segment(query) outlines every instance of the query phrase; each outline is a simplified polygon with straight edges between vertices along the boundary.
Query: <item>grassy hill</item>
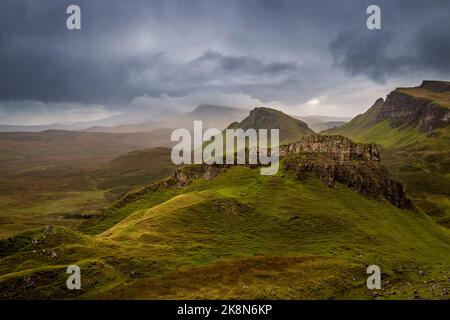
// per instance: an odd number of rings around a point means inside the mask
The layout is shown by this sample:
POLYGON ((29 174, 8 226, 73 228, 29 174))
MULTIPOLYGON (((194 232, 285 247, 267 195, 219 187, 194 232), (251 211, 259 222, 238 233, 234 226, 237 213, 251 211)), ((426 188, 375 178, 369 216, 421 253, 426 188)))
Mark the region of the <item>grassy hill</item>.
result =
POLYGON ((392 175, 406 185, 407 191, 415 205, 427 212, 442 225, 450 228, 450 176, 450 128, 448 124, 448 110, 450 87, 450 82, 425 81, 420 87, 412 88, 400 88, 391 93, 386 100, 380 99, 365 113, 354 118, 351 122, 337 129, 326 131, 327 134, 335 134, 347 136, 356 141, 368 143, 376 143, 382 146, 381 153, 384 164, 389 168, 392 175))
POLYGON ((315 132, 309 128, 306 123, 298 119, 296 119, 280 111, 273 109, 263 107, 259 107, 252 110, 248 116, 240 122, 233 122, 228 128, 236 129, 239 128, 244 130, 251 129, 251 128, 256 130, 261 129, 266 129, 270 132, 270 129, 280 129, 280 145, 295 141, 301 137, 307 135, 315 134, 315 132))
POLYGON ((388 299, 411 298, 449 298, 448 281, 450 258, 448 251, 450 244, 450 232, 438 226, 427 216, 417 211, 400 209, 387 202, 365 197, 340 184, 331 189, 311 175, 299 182, 293 173, 284 169, 274 176, 261 176, 258 169, 243 167, 233 167, 211 180, 196 179, 189 186, 152 190, 122 206, 112 207, 98 230, 92 225, 88 235, 75 232, 61 227, 29 232, 10 239, 0 241, 0 291, 3 298, 157 298, 161 299, 234 298, 275 299, 329 298, 333 299, 352 298, 371 299, 375 292, 366 289, 366 266, 373 264, 379 265, 383 273, 383 289, 376 292, 377 296, 388 299), (82 291, 65 290, 65 266, 76 263, 82 270, 82 291))
POLYGON ((135 187, 146 185, 159 180, 171 175, 175 170, 176 166, 171 162, 171 149, 160 147, 150 149, 133 151, 124 155, 117 157, 104 166, 95 171, 93 175, 97 183, 98 188, 102 190, 107 190, 116 195, 122 194, 135 187))

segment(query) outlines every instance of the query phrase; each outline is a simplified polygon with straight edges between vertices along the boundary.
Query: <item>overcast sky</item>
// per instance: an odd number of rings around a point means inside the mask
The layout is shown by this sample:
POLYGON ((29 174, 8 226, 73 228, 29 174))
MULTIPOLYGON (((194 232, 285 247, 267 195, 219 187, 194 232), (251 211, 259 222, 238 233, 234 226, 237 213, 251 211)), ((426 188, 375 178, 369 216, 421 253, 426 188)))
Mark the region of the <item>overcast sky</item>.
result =
POLYGON ((383 97, 396 86, 416 86, 424 79, 450 80, 450 0, 371 1, 357 0, 310 1, 288 0, 145 0, 0 0, 0 124, 48 124, 58 122, 90 121, 112 117, 116 119, 141 119, 177 111, 189 111, 199 104, 205 103, 247 108, 270 106, 298 115, 317 114, 339 116, 353 116, 364 111, 379 97, 383 97), (371 3, 381 6, 382 30, 368 30, 366 26, 366 9, 371 3), (81 30, 70 31, 66 27, 66 7, 77 3, 81 8, 81 30))

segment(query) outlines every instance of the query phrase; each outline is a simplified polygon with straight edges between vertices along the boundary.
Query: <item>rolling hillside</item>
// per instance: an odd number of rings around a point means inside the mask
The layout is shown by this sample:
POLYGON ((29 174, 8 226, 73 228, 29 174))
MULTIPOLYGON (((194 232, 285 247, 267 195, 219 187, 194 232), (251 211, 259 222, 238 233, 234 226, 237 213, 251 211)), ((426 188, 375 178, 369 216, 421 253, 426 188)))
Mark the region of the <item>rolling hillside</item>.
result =
POLYGON ((365 288, 366 266, 375 263, 383 269, 383 290, 377 291, 376 296, 386 298, 448 298, 448 284, 443 276, 448 275, 450 236, 447 230, 437 227, 428 217, 413 211, 400 209, 386 202, 381 202, 367 198, 342 185, 333 190, 312 176, 300 183, 288 172, 283 170, 278 176, 261 177, 258 170, 236 166, 212 180, 196 180, 186 188, 171 188, 148 193, 140 199, 116 210, 127 213, 127 217, 100 234, 88 236, 61 228, 53 228, 32 232, 1 242, 0 287, 3 298, 163 298, 254 298, 258 299, 345 298, 373 298, 372 293, 365 288), (69 264, 78 264, 83 270, 83 286, 81 291, 64 290, 65 268, 69 264), (28 290, 16 290, 25 286, 28 290))
MULTIPOLYGON (((86 198, 75 203, 60 198, 50 206, 33 207, 33 214, 27 213, 26 227, 13 228, 11 217, 24 217, 23 212, 12 215, 6 211, 0 216, 12 231, 11 236, 0 239, 0 299, 74 299, 201 299, 449 299, 450 231, 437 224, 425 211, 445 226, 446 213, 430 214, 427 205, 445 206, 445 174, 438 170, 437 164, 444 166, 448 151, 445 126, 429 117, 425 122, 404 110, 398 114, 392 106, 403 99, 414 99, 417 109, 423 98, 397 93, 376 103, 368 112, 328 135, 317 135, 303 122, 272 109, 256 108, 243 121, 231 123, 230 128, 280 128, 282 141, 280 170, 275 176, 262 176, 255 166, 203 165, 184 166, 175 170, 169 159, 169 149, 159 148, 130 152, 91 170, 74 172, 67 185, 56 184, 52 193, 44 190, 45 181, 34 187, 50 196, 65 189, 80 188, 80 197, 92 196, 90 206, 82 207, 79 203, 90 204, 86 198), (79 265, 82 271, 82 290, 65 289, 67 265, 79 265), (367 266, 376 264, 382 269, 382 289, 371 291, 366 288, 367 266), (342 136, 335 136, 338 131, 359 140, 381 141, 381 150, 374 144, 355 143, 342 136), (427 193, 422 189, 429 180, 417 180, 422 174, 424 179, 438 178, 436 185, 427 185, 427 193), (420 170, 405 168, 405 158, 418 168, 418 159, 422 160, 420 170), (79 222, 58 223, 73 218, 79 222), (106 208, 100 211, 99 198, 106 208), (392 175, 384 165, 395 169, 392 175), (428 161, 428 156, 436 156, 435 161, 428 161), (406 195, 403 185, 396 178, 406 183, 406 195)), ((41 173, 37 177, 53 181, 51 174, 58 172, 67 176, 67 169, 41 173)), ((432 113, 440 114, 435 101, 426 100, 432 113)))
POLYGON ((149 149, 133 151, 124 155, 118 157, 111 161, 94 172, 93 176, 97 183, 98 189, 107 190, 116 196, 126 192, 133 188, 150 184, 171 175, 175 171, 176 167, 171 160, 171 149, 161 147, 149 149))
POLYGON ((340 299, 349 298, 418 299, 423 298, 448 299, 450 292, 448 286, 450 233, 419 211, 400 208, 389 201, 366 194, 357 186, 366 186, 367 177, 384 179, 382 171, 360 172, 362 179, 338 172, 351 172, 365 165, 378 167, 377 152, 370 146, 355 145, 340 138, 304 140, 312 149, 322 148, 313 158, 312 164, 321 158, 330 159, 337 156, 335 182, 330 186, 320 170, 309 170, 301 161, 309 159, 307 153, 295 151, 297 144, 288 145, 279 174, 272 176, 261 176, 259 170, 243 166, 193 166, 180 169, 172 177, 128 194, 110 207, 99 220, 90 220, 77 232, 64 228, 47 228, 22 234, 10 239, 0 240, 0 291, 3 298, 58 298, 197 299, 201 298, 244 299, 340 299), (65 266, 76 263, 82 270, 82 290, 64 290, 66 277, 65 266), (366 266, 378 264, 383 272, 383 288, 374 292, 366 289, 366 266), (344 149, 336 150, 338 142, 345 145, 344 149))
MULTIPOLYGON (((106 146, 107 142, 113 144, 112 140, 108 137, 99 140, 103 145, 95 144, 99 149, 77 146, 77 139, 73 138, 72 144, 63 144, 68 139, 59 142, 59 147, 52 150, 53 140, 45 141, 40 140, 41 134, 26 134, 27 137, 37 136, 36 146, 31 145, 29 150, 25 150, 25 146, 21 146, 22 142, 16 142, 15 149, 15 158, 8 161, 0 161, 0 179, 0 238, 14 235, 20 232, 48 225, 59 225, 76 228, 82 221, 98 214, 114 199, 133 188, 142 186, 154 182, 171 174, 175 169, 170 158, 170 149, 160 147, 151 149, 132 151, 116 158, 112 157, 122 146, 106 146), (82 151, 77 159, 77 148, 82 151), (102 146, 106 151, 102 157, 102 146), (52 155, 61 155, 56 158, 52 155), (108 158, 113 159, 107 163, 108 158), (50 149, 49 153, 43 152, 50 149)), ((144 142, 151 144, 154 140, 144 142)))

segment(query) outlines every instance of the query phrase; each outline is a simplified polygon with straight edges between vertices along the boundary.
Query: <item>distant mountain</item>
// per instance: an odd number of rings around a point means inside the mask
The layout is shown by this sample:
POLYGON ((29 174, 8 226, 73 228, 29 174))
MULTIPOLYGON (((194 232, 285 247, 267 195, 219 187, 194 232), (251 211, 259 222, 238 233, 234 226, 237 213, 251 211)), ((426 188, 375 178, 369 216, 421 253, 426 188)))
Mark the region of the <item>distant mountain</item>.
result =
POLYGON ((334 117, 328 116, 313 115, 309 116, 292 116, 295 118, 303 121, 308 124, 311 129, 318 133, 325 130, 337 128, 345 124, 352 119, 349 117, 334 117))
POLYGON ((450 82, 442 81, 424 81, 420 86, 412 88, 398 88, 388 94, 386 99, 379 98, 368 111, 356 117, 348 123, 337 129, 326 131, 326 133, 344 135, 361 142, 374 142, 382 146, 382 156, 383 160, 394 176, 405 184, 416 205, 434 217, 443 225, 450 227, 450 206, 447 201, 450 196, 450 178, 448 174, 450 167, 450 82))
POLYGON ((83 126, 75 124, 71 125, 57 124, 51 124, 49 125, 0 125, 0 132, 40 132, 48 130, 78 130, 83 128, 83 126))
POLYGON ((83 131, 92 132, 112 132, 116 133, 121 132, 141 132, 153 130, 159 128, 180 128, 193 129, 193 121, 198 120, 203 121, 203 128, 214 128, 223 129, 231 122, 243 119, 248 114, 248 110, 243 109, 212 105, 200 105, 192 111, 184 114, 177 115, 165 121, 148 121, 140 123, 108 127, 104 126, 97 126, 88 128, 83 131))
POLYGON ((143 132, 159 129, 176 128, 192 128, 194 120, 202 120, 204 127, 223 129, 231 122, 243 119, 248 114, 248 110, 244 109, 213 105, 200 105, 193 110, 183 114, 171 112, 161 112, 157 117, 150 120, 148 116, 142 115, 139 123, 136 119, 139 117, 139 113, 132 116, 132 113, 121 115, 116 115, 111 118, 87 122, 81 122, 62 124, 64 123, 58 123, 46 125, 12 125, 0 124, 0 132, 40 132, 48 130, 74 130, 90 132, 97 132, 120 133, 143 132))
POLYGON ((439 128, 446 128, 450 123, 450 82, 438 81, 423 81, 422 86, 411 88, 397 88, 388 95, 385 102, 382 98, 377 100, 373 106, 365 113, 356 117, 347 124, 334 131, 336 133, 350 134, 354 136, 366 135, 368 133, 361 130, 371 128, 378 126, 383 122, 388 122, 390 128, 401 128, 405 129, 407 127, 416 129, 421 133, 427 133, 439 128))
POLYGON ((166 128, 163 122, 151 121, 141 122, 143 123, 132 124, 128 124, 113 126, 94 126, 81 130, 85 132, 95 132, 116 133, 125 133, 142 132, 146 132, 162 128, 166 128))
POLYGON ((246 130, 251 128, 256 129, 280 129, 280 143, 282 144, 295 141, 301 137, 306 135, 315 134, 315 132, 309 128, 305 122, 294 118, 280 111, 264 107, 257 107, 251 111, 249 115, 245 119, 240 122, 231 123, 228 128, 234 128, 232 129, 240 128, 246 130))

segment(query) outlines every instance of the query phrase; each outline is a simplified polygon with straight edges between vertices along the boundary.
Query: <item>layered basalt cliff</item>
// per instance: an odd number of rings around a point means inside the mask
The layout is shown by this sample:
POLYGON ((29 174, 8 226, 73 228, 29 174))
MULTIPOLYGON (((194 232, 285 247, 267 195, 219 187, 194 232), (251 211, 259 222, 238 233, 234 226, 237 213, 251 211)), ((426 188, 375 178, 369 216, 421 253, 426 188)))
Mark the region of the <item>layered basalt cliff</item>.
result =
POLYGON ((297 179, 301 180, 305 179, 308 173, 312 174, 331 187, 336 187, 337 183, 342 183, 354 190, 367 196, 379 199, 385 198, 397 207, 406 208, 410 207, 410 201, 406 196, 403 186, 400 182, 391 180, 386 169, 380 162, 380 159, 378 147, 373 144, 357 144, 346 138, 341 136, 320 136, 318 135, 305 137, 295 143, 290 144, 281 149, 281 153, 285 160, 285 164, 286 168, 295 172, 297 179))
POLYGON ((389 119, 391 126, 395 128, 404 125, 410 125, 416 127, 425 132, 429 132, 435 129, 445 127, 450 124, 450 90, 450 83, 441 81, 424 81, 421 86, 414 88, 399 88, 393 91, 388 95, 377 116, 376 120, 377 122, 389 119))
POLYGON ((342 136, 333 136, 311 135, 303 138, 294 143, 281 147, 280 154, 282 156, 303 153, 324 154, 331 158, 343 161, 350 161, 354 160, 359 161, 380 161, 380 157, 378 147, 374 144, 360 144, 352 142, 351 140, 342 136))

